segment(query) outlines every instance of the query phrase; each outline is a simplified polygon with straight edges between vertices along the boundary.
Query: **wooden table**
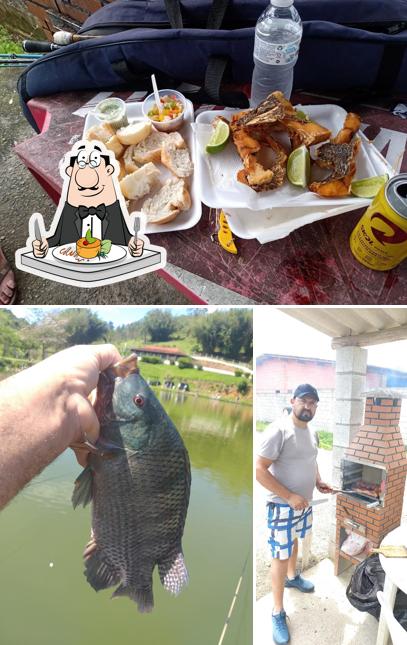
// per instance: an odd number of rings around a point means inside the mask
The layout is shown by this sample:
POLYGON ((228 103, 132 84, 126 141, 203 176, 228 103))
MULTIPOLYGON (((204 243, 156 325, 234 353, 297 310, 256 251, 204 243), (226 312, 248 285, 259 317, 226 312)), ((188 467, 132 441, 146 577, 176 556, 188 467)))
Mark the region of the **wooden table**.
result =
MULTIPOLYGON (((188 230, 150 236, 153 242, 167 248, 167 261, 179 269, 180 280, 163 272, 163 276, 197 303, 212 302, 228 304, 233 294, 239 294, 252 302, 262 304, 349 304, 406 304, 407 262, 388 272, 376 272, 365 268, 354 259, 349 248, 349 236, 364 209, 350 212, 302 227, 281 240, 262 245, 256 240, 237 240, 238 256, 229 254, 211 240, 211 234, 216 231, 216 210, 203 206, 202 218, 196 226, 188 230), (200 277, 219 287, 215 296, 199 297, 192 288, 187 288, 183 273, 200 277)), ((58 162, 83 130, 84 118, 73 113, 83 105, 94 100, 94 92, 62 94, 31 100, 29 104, 41 133, 15 146, 16 153, 56 204, 59 200, 62 182, 58 170, 58 162)), ((390 162, 397 163, 402 171, 407 171, 407 122, 385 108, 347 103, 346 108, 358 112, 367 126, 364 133, 382 149, 390 162)), ((300 94, 293 96, 293 102, 311 104, 336 102, 331 98, 300 94)), ((128 100, 130 92, 119 92, 114 94, 128 100)))
MULTIPOLYGON (((386 575, 383 593, 387 601, 392 608, 394 607, 397 590, 400 589, 407 594, 407 558, 388 558, 381 554, 379 556, 381 565, 384 570, 386 575)), ((380 546, 391 545, 396 546, 403 545, 407 545, 407 524, 403 524, 386 535, 380 546)), ((386 645, 389 637, 389 631, 381 611, 376 645, 386 645)), ((406 635, 406 643, 407 641, 407 633, 406 635)))

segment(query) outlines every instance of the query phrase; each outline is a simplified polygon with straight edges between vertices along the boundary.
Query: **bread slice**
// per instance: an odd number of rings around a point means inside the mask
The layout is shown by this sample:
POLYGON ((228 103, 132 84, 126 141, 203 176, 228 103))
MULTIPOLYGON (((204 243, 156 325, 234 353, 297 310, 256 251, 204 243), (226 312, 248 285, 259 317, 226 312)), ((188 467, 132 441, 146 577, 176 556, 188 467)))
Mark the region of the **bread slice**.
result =
POLYGON ((132 145, 126 148, 123 157, 124 165, 127 174, 130 173, 134 172, 138 169, 138 165, 134 162, 133 157, 134 145, 132 145))
POLYGON ((172 221, 181 211, 188 210, 191 206, 191 198, 185 183, 183 179, 172 178, 167 180, 158 193, 152 197, 146 199, 142 205, 141 209, 150 223, 163 224, 172 221))
POLYGON ((127 175, 120 182, 120 188, 124 197, 127 199, 134 200, 138 199, 148 194, 158 179, 160 172, 154 165, 153 163, 148 163, 134 172, 127 175))
POLYGON ((148 137, 134 147, 132 156, 134 161, 139 164, 144 164, 150 162, 159 162, 161 159, 161 148, 163 143, 169 134, 153 130, 148 137))
POLYGON ((147 138, 133 148, 132 155, 134 161, 139 164, 142 164, 150 162, 161 162, 161 157, 162 147, 168 143, 172 143, 177 147, 185 146, 185 142, 181 135, 178 132, 170 133, 161 132, 153 130, 147 138))
POLYGON ((105 144, 106 148, 112 151, 117 159, 119 159, 123 153, 125 149, 125 148, 120 142, 117 136, 113 135, 105 144))
POLYGON ((118 129, 116 133, 119 140, 123 145, 129 145, 136 144, 140 142, 146 138, 150 134, 152 127, 151 121, 142 121, 140 122, 130 123, 129 125, 118 129))
POLYGON ((173 145, 177 148, 179 148, 186 147, 186 143, 182 136, 181 136, 179 132, 171 132, 173 133, 168 133, 167 139, 164 141, 163 145, 173 145))
POLYGON ((86 134, 86 140, 96 140, 101 141, 105 143, 115 135, 115 131, 111 125, 107 123, 101 123, 91 127, 86 134))
POLYGON ((120 165, 118 178, 119 182, 125 177, 127 173, 125 167, 123 159, 123 157, 122 157, 118 160, 119 162, 119 167, 120 165))
POLYGON ((161 157, 161 162, 178 177, 189 177, 193 171, 193 164, 190 157, 188 149, 187 147, 177 148, 172 142, 163 145, 161 157))

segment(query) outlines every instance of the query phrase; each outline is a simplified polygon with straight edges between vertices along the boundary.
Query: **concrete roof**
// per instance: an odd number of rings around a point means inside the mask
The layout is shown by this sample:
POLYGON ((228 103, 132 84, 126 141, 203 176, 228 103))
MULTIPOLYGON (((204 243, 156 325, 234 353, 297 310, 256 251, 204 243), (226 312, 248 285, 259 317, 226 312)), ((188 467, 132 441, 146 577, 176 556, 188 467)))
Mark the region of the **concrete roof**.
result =
POLYGON ((288 308, 278 308, 283 312, 327 335, 333 339, 332 348, 347 346, 357 346, 366 347, 371 345, 407 339, 407 307, 389 307, 385 308, 379 307, 370 308, 344 307, 321 307, 292 307, 288 308))

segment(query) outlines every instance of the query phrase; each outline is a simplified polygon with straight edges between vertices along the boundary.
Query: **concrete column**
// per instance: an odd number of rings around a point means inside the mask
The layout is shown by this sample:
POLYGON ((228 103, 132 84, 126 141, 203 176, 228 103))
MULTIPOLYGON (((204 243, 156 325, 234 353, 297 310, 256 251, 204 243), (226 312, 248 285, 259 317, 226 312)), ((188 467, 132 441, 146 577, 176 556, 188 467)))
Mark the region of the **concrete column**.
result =
MULTIPOLYGON (((363 420, 364 400, 361 394, 366 388, 367 349, 350 346, 337 349, 336 354, 335 414, 335 428, 333 438, 333 458, 332 483, 334 487, 340 487, 342 483, 341 461, 345 450, 349 445, 357 432, 363 420)), ((335 548, 336 506, 335 501, 332 509, 329 555, 333 560, 335 548)))

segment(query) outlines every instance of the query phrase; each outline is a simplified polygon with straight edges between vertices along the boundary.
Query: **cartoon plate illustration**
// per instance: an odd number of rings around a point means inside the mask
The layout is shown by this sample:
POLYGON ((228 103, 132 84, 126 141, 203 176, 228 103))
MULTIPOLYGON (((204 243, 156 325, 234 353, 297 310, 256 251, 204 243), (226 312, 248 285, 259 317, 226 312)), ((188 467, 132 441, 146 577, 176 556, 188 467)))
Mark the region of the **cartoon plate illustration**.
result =
POLYGON ((34 213, 29 219, 29 237, 25 248, 16 250, 16 265, 18 269, 32 273, 40 277, 76 286, 88 288, 114 283, 164 268, 166 261, 166 250, 162 247, 152 245, 144 233, 146 216, 135 210, 130 216, 118 182, 119 165, 111 151, 106 148, 102 142, 85 141, 78 141, 65 156, 60 165, 60 173, 63 180, 62 194, 50 229, 46 231, 41 213, 34 213))

